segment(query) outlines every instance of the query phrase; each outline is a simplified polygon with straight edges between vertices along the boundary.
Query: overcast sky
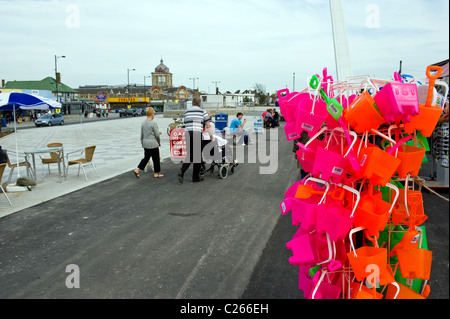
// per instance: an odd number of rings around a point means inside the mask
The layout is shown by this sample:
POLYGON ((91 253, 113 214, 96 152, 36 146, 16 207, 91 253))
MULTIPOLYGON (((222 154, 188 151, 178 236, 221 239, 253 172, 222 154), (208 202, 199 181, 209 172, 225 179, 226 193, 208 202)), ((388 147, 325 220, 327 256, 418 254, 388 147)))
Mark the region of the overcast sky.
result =
MULTIPOLYGON (((192 88, 192 78, 198 78, 194 84, 202 91, 213 93, 215 89, 214 81, 219 81, 220 92, 253 89, 256 83, 263 84, 270 93, 286 87, 292 89, 294 72, 296 91, 305 88, 308 77, 327 66, 329 74, 336 76, 333 40, 329 4, 328 0, 104 0, 0 0, 0 80, 40 80, 55 73, 55 55, 65 55, 66 59, 58 59, 58 69, 62 77, 62 82, 72 87, 97 84, 115 85, 127 83, 127 68, 137 69, 130 73, 130 83, 144 84, 144 76, 150 76, 162 57, 173 76, 173 86, 185 85, 192 88)), ((424 78, 426 66, 449 58, 449 0, 342 0, 353 75, 370 75, 386 79, 398 70, 402 59, 402 72, 424 78)))

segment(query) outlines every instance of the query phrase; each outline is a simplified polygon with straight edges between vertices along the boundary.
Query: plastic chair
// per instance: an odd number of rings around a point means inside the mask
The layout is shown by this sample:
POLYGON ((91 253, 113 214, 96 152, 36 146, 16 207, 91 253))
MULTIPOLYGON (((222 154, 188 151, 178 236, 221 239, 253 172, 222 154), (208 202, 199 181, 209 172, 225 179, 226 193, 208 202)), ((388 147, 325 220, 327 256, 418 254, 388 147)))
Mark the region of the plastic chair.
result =
MULTIPOLYGON (((48 167, 49 175, 50 173, 50 164, 57 164, 58 162, 58 154, 55 152, 50 152, 50 158, 43 158, 40 156, 43 165, 45 165, 49 166, 48 167)), ((47 144, 48 149, 49 148, 58 147, 62 147, 63 145, 63 143, 51 143, 47 144)), ((44 178, 44 166, 43 166, 42 173, 42 178, 44 178)))
POLYGON ((93 168, 98 178, 99 177, 98 173, 96 169, 93 161, 93 157, 95 150, 96 146, 94 144, 93 146, 89 146, 82 150, 80 155, 85 154, 85 157, 80 158, 75 160, 72 160, 68 161, 67 168, 67 174, 69 166, 74 165, 78 165, 78 175, 79 177, 80 169, 82 168, 87 182, 88 180, 84 167, 90 164, 93 168))
MULTIPOLYGON (((17 164, 18 163, 14 163, 14 164, 10 162, 9 156, 7 156, 7 164, 10 169, 11 169, 8 178, 8 185, 9 183, 10 185, 14 170, 17 166, 22 167, 26 167, 29 169, 31 169, 31 164, 26 161, 20 162, 17 164)), ((7 150, 4 151, 7 153, 7 150)))
POLYGON ((12 204, 7 195, 5 190, 4 189, 1 184, 1 180, 5 169, 6 167, 6 163, 2 163, 1 165, 0 163, 0 189, 3 193, 8 201, 11 207, 12 205, 12 204))

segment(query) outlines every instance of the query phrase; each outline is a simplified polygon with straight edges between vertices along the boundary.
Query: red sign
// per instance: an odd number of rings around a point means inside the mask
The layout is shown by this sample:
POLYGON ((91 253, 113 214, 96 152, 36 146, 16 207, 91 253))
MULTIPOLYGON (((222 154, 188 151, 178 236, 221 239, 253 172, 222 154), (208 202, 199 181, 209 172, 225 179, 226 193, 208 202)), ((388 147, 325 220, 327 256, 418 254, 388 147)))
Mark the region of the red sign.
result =
POLYGON ((171 158, 178 159, 183 159, 187 157, 186 148, 185 132, 184 128, 174 128, 170 133, 170 154, 171 158))

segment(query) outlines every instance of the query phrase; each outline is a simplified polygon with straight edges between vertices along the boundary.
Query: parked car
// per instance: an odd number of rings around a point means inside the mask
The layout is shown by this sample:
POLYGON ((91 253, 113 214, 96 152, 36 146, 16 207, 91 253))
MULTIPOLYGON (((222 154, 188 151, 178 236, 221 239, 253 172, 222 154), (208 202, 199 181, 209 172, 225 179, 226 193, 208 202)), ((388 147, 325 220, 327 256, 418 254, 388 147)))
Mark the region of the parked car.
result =
POLYGON ((39 119, 35 120, 35 123, 36 127, 42 126, 43 125, 47 126, 58 125, 63 125, 64 123, 64 119, 62 115, 60 114, 54 113, 56 114, 49 113, 41 116, 39 119))
POLYGON ((143 116, 147 113, 145 113, 145 109, 138 108, 137 110, 136 108, 133 114, 133 116, 143 116))

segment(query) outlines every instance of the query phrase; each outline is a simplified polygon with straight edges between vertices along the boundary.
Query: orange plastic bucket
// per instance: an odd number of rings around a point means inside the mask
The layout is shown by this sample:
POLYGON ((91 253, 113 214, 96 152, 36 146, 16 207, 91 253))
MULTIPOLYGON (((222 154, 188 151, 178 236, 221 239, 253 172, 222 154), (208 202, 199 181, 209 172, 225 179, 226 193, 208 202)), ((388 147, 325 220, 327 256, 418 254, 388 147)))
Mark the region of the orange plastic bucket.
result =
POLYGON ((361 247, 355 250, 353 243, 353 234, 364 229, 362 227, 358 227, 351 230, 349 236, 351 249, 347 254, 348 259, 352 268, 357 281, 362 282, 365 278, 375 280, 374 284, 385 285, 395 281, 394 275, 391 268, 387 263, 387 249, 383 248, 366 246, 361 247))
POLYGON ((432 106, 431 103, 435 80, 441 76, 442 72, 442 67, 436 66, 428 66, 426 70, 426 74, 429 79, 429 84, 427 98, 425 105, 419 105, 419 114, 415 116, 411 117, 411 121, 408 123, 406 123, 404 128, 405 132, 409 134, 416 130, 421 131, 422 135, 426 137, 430 137, 434 130, 438 122, 443 110, 436 106, 432 106), (437 71, 435 75, 431 75, 432 69, 437 71))
POLYGON ((384 230, 386 225, 389 220, 392 205, 382 200, 382 194, 380 193, 375 195, 366 194, 361 197, 360 204, 356 209, 355 213, 354 226, 366 228, 370 236, 378 236, 379 232, 384 230))
MULTIPOLYGON (((415 146, 407 145, 401 145, 398 149, 397 158, 401 160, 401 162, 397 169, 398 174, 400 178, 405 178, 409 172, 413 176, 417 176, 419 172, 422 162, 426 150, 415 146)), ((386 151, 388 151, 392 148, 387 146, 386 151)))
POLYGON ((400 291, 399 291, 397 296, 396 296, 398 288, 397 288, 393 285, 389 285, 386 294, 385 299, 424 299, 426 298, 412 289, 400 283, 396 283, 400 287, 400 291))
MULTIPOLYGON (((401 160, 390 154, 382 150, 375 145, 368 143, 366 147, 362 146, 359 153, 358 158, 361 168, 360 172, 353 172, 357 178, 365 178, 371 181, 372 185, 378 185, 385 186, 390 180, 396 171, 401 162, 401 160), (379 164, 383 162, 383 166, 379 164)), ((359 148, 358 141, 354 148, 359 148)))
POLYGON ((354 251, 347 252, 347 256, 352 267, 357 280, 362 282, 372 272, 366 271, 369 265, 377 265, 380 271, 387 269, 387 250, 384 248, 366 246, 362 246, 354 251))
POLYGON ((348 109, 344 110, 344 117, 345 121, 349 123, 350 127, 357 133, 362 133, 371 129, 376 129, 385 122, 384 118, 380 114, 377 107, 375 102, 371 95, 365 90, 359 97, 355 99, 348 109))
POLYGON ((426 221, 428 217, 424 213, 424 209, 422 197, 422 192, 415 190, 407 190, 406 199, 407 207, 405 204, 405 189, 401 189, 399 197, 400 200, 395 204, 394 209, 392 213, 392 222, 394 225, 403 224, 420 226, 426 221))
POLYGON ((419 130, 423 136, 427 137, 431 136, 439 120, 443 110, 439 107, 435 106, 429 106, 419 105, 419 115, 411 117, 411 121, 408 123, 406 123, 404 129, 406 133, 411 134, 415 130, 419 130))
POLYGON ((351 295, 351 299, 383 299, 383 295, 364 285, 361 283, 353 282, 350 284, 350 288, 352 292, 351 295))
POLYGON ((430 277, 432 257, 432 252, 428 250, 420 248, 415 249, 399 249, 397 252, 398 261, 401 271, 402 277, 407 278, 413 279, 420 278, 418 279, 428 280, 430 277))

